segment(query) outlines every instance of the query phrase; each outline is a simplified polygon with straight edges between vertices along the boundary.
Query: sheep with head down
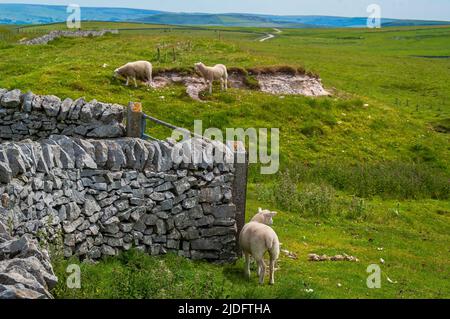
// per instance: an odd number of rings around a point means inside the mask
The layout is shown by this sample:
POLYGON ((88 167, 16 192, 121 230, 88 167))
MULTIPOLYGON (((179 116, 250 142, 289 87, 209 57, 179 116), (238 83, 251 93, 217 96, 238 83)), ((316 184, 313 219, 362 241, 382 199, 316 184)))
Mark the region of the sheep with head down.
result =
POLYGON ((131 78, 134 82, 135 87, 137 87, 136 79, 144 82, 148 86, 150 86, 152 82, 152 64, 147 61, 137 61, 135 62, 130 62, 118 68, 114 72, 114 76, 117 77, 121 76, 126 78, 126 85, 127 87, 131 78))
POLYGON ((209 86, 209 93, 212 94, 212 85, 215 80, 220 80, 221 84, 221 90, 228 90, 228 74, 226 66, 222 64, 218 64, 213 67, 206 66, 201 62, 195 64, 195 68, 202 76, 205 80, 209 86))
POLYGON ((269 252, 270 260, 269 268, 270 272, 270 278, 269 282, 272 286, 275 282, 274 276, 275 264, 279 256, 280 250, 280 245, 278 237, 274 230, 269 225, 273 224, 272 218, 278 213, 259 208, 258 213, 253 217, 251 221, 244 226, 239 237, 239 244, 245 256, 245 272, 248 277, 250 277, 250 256, 252 256, 256 261, 258 265, 259 284, 264 284, 264 279, 266 267, 264 260, 264 256, 266 252, 269 252))

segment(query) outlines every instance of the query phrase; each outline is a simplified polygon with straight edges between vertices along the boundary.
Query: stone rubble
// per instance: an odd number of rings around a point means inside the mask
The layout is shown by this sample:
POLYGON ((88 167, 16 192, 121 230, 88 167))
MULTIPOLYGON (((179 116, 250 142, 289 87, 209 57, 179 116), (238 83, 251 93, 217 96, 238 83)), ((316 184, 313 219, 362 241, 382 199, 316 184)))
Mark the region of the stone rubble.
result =
MULTIPOLYGON (((47 252, 39 247, 37 242, 28 236, 23 236, 19 238, 14 238, 10 236, 8 227, 0 220, 0 299, 48 299, 53 298, 49 291, 56 286, 58 280, 53 271, 49 256, 47 252)), ((4 215, 3 208, 1 214, 4 215)))
POLYGON ((342 261, 359 262, 359 260, 357 257, 348 255, 344 253, 343 255, 327 256, 328 255, 309 254, 308 256, 308 260, 311 261, 315 262, 322 261, 342 261))

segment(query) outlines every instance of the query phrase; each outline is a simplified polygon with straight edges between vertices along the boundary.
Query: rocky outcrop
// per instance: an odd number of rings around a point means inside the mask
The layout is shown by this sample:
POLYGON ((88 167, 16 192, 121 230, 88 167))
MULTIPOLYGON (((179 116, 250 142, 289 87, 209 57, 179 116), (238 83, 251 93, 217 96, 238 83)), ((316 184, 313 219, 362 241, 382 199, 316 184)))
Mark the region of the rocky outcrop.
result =
POLYGON ((12 90, 0 89, 0 142, 11 140, 18 141, 29 138, 33 140, 45 138, 53 134, 81 137, 96 138, 109 138, 122 137, 125 131, 122 123, 124 116, 125 109, 122 105, 104 103, 94 100, 89 102, 81 98, 74 101, 69 98, 62 100, 58 97, 51 95, 45 96, 35 95, 30 92, 23 94, 19 89, 12 90))
MULTIPOLYGON (((42 299, 53 298, 49 291, 54 288, 57 283, 57 278, 54 274, 50 259, 47 252, 39 247, 36 241, 29 236, 23 236, 19 238, 14 238, 10 236, 8 227, 0 220, 0 299, 42 299)), ((1 216, 6 214, 4 212, 0 212, 1 216)))
POLYGON ((20 44, 29 45, 35 45, 46 44, 58 38, 63 37, 98 37, 103 36, 106 34, 117 34, 120 32, 117 30, 103 30, 97 31, 85 30, 87 31, 80 30, 74 31, 58 30, 54 30, 49 33, 39 37, 29 40, 20 41, 20 44))
POLYGON ((8 197, 7 216, 3 217, 10 221, 14 235, 19 236, 30 234, 36 238, 52 241, 61 233, 63 237, 65 257, 76 255, 82 258, 94 259, 117 254, 121 251, 135 247, 155 256, 170 251, 189 258, 224 262, 236 260, 236 208, 232 202, 233 164, 216 162, 204 152, 207 143, 199 140, 197 145, 201 160, 196 163, 174 162, 172 158, 173 145, 166 142, 147 142, 140 139, 126 138, 110 140, 90 140, 60 136, 52 136, 47 139, 36 142, 4 143, 0 145, 0 193, 8 197))

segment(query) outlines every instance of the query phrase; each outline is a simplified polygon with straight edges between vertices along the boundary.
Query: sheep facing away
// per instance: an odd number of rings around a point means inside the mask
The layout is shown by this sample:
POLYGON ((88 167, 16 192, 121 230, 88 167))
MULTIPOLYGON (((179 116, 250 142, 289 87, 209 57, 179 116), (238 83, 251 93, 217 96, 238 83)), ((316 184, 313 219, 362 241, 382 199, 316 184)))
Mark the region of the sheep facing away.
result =
POLYGON ((251 221, 244 226, 239 237, 239 244, 245 256, 245 272, 248 278, 250 275, 250 255, 254 258, 258 265, 259 284, 264 284, 264 279, 266 267, 264 260, 264 255, 268 250, 270 258, 269 271, 270 269, 270 278, 269 282, 272 286, 275 282, 274 276, 275 264, 279 256, 280 250, 280 245, 278 237, 274 230, 269 225, 273 224, 272 218, 278 213, 260 209, 259 207, 258 213, 253 217, 251 221))
POLYGON ((147 61, 137 61, 135 62, 130 62, 118 68, 114 72, 115 77, 121 76, 126 78, 126 86, 129 86, 129 81, 131 78, 134 82, 135 87, 137 87, 136 80, 140 80, 149 86, 152 82, 152 64, 147 61))
POLYGON ((222 64, 218 64, 213 67, 209 67, 204 65, 204 64, 200 62, 195 64, 195 68, 202 76, 205 80, 209 86, 209 93, 212 94, 212 88, 214 80, 220 80, 221 84, 221 90, 228 90, 228 74, 226 66, 222 64))

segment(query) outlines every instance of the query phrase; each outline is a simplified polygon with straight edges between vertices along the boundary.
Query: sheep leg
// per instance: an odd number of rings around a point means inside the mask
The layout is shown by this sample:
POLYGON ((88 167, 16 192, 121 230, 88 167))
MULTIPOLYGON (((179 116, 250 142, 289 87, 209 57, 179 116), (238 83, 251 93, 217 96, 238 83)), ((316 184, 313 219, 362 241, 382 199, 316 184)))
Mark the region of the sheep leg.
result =
POLYGON ((126 84, 124 85, 128 86, 129 84, 129 77, 127 77, 126 84))
POLYGON ((146 82, 145 83, 148 87, 152 87, 152 83, 153 83, 151 76, 150 79, 146 82))
POLYGON ((221 86, 221 91, 225 90, 224 89, 224 82, 222 78, 221 78, 220 82, 221 86))
POLYGON ((271 258, 270 261, 269 269, 270 271, 270 279, 269 284, 272 285, 275 283, 274 276, 275 267, 276 259, 271 258))
POLYGON ((212 94, 212 89, 213 85, 212 81, 209 81, 209 93, 212 94))
POLYGON ((135 88, 139 87, 137 85, 136 79, 137 78, 133 77, 135 88))
POLYGON ((259 280, 259 284, 263 284, 264 282, 265 270, 266 266, 264 262, 264 259, 261 259, 257 261, 259 266, 258 268, 259 280))
POLYGON ((245 275, 248 277, 246 278, 250 278, 250 255, 248 253, 244 253, 245 255, 245 275))

